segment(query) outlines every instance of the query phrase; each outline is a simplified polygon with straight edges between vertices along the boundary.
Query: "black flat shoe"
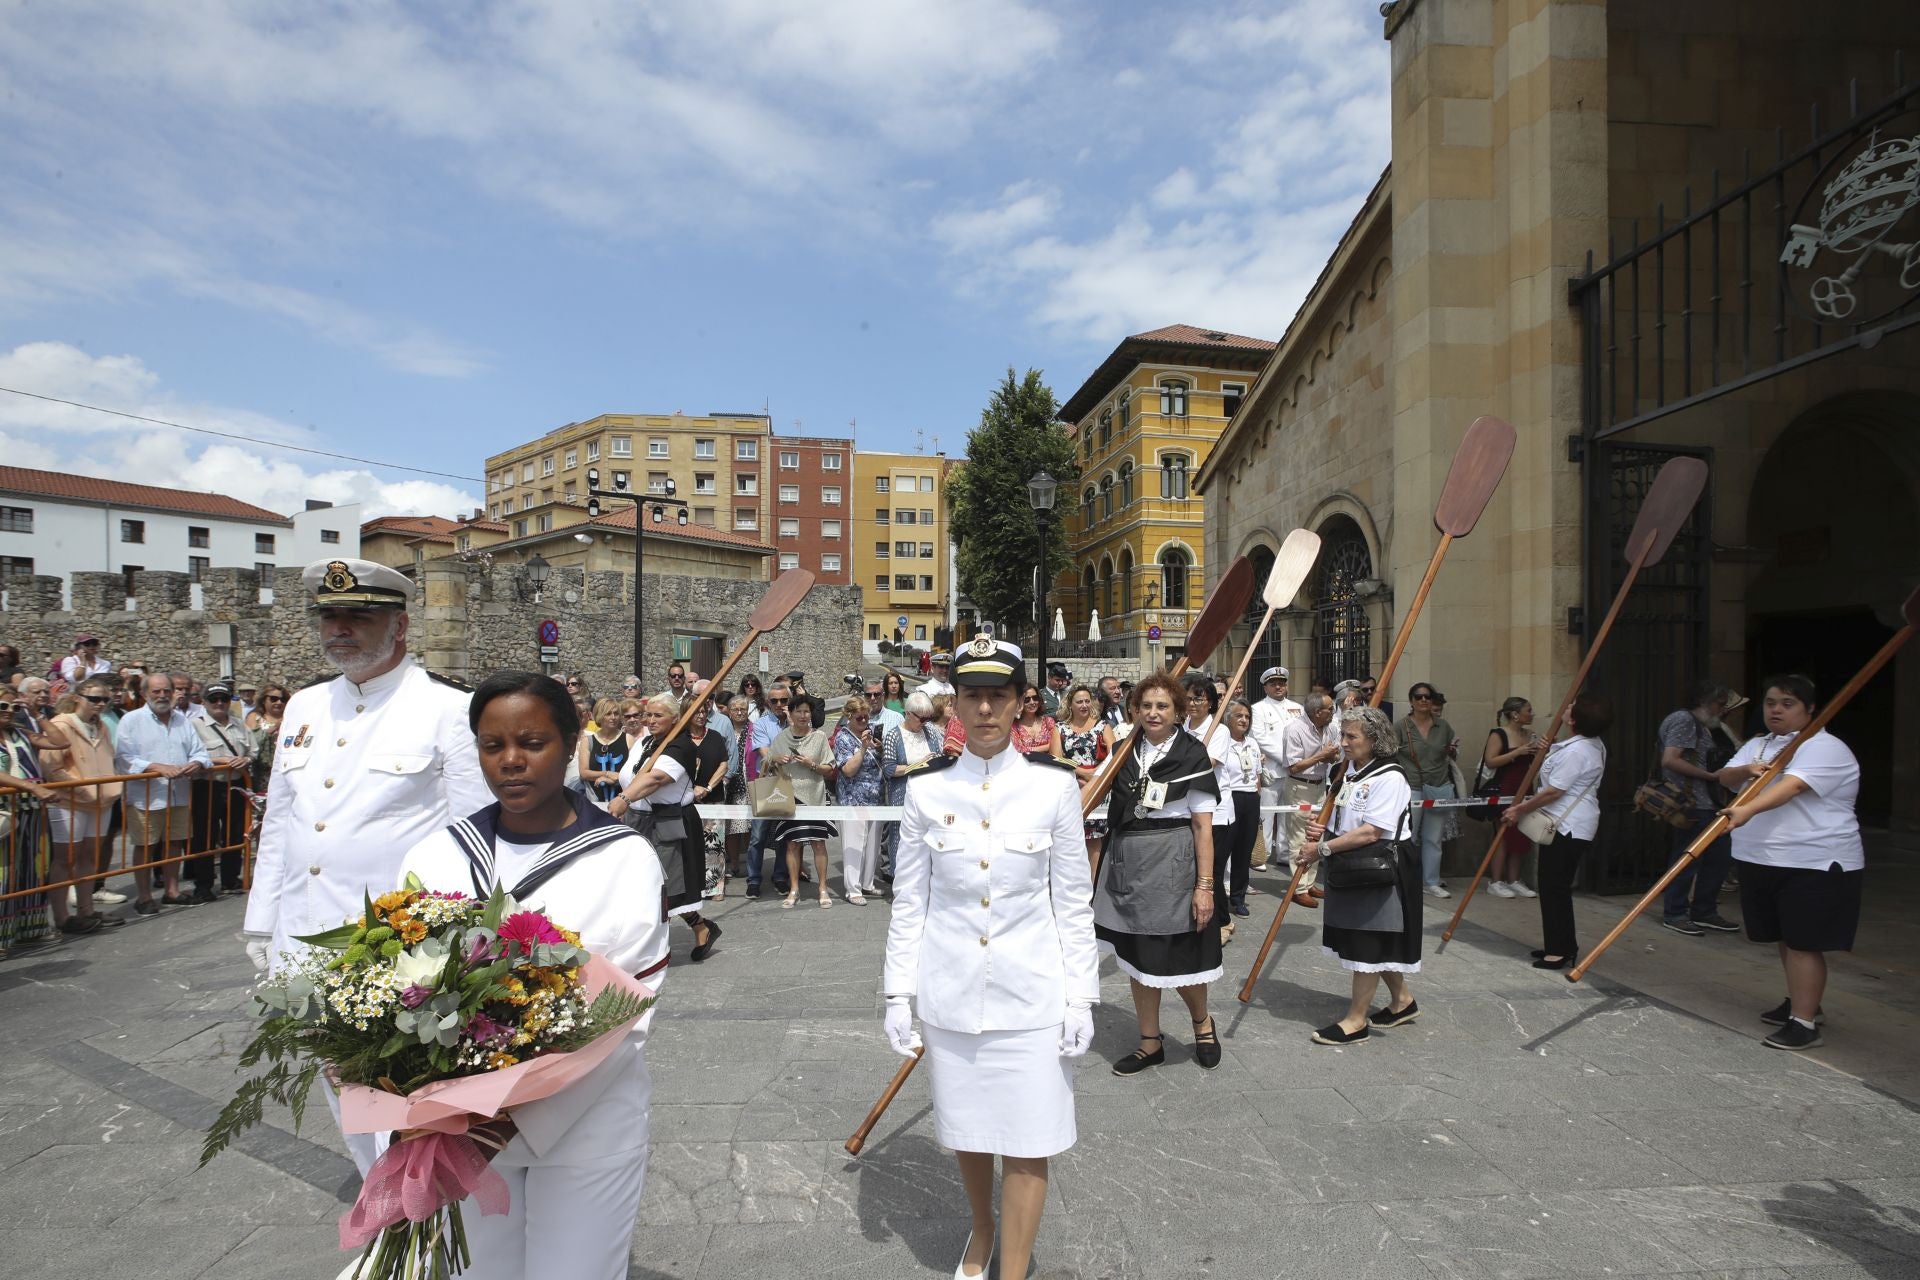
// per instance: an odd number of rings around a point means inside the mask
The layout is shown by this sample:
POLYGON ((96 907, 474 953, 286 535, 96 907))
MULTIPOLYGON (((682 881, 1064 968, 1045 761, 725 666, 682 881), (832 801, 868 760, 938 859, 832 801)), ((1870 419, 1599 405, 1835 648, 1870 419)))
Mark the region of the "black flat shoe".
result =
POLYGON ((697 963, 701 962, 710 955, 722 932, 718 924, 709 920, 703 922, 707 928, 708 936, 707 941, 692 948, 689 954, 690 961, 697 963))
POLYGON ((1392 1010, 1390 1006, 1373 1011, 1369 1016, 1369 1024, 1372 1028, 1389 1029, 1412 1022, 1420 1016, 1420 1010, 1415 1000, 1410 1000, 1407 1006, 1398 1011, 1392 1010))
POLYGON ((1200 1032, 1201 1023, 1195 1023, 1194 1044, 1194 1052, 1195 1060, 1202 1069, 1211 1071, 1219 1066, 1222 1056, 1222 1052, 1213 1020, 1210 1015, 1205 1024, 1209 1030, 1200 1032))
POLYGON ((152 898, 144 901, 135 901, 134 906, 135 912, 143 916, 157 914, 159 910, 158 904, 152 898))
POLYGON ((1544 970, 1557 971, 1568 969, 1574 962, 1574 956, 1565 956, 1551 960, 1543 957, 1532 962, 1532 968, 1544 970))
POLYGON ((1112 1073, 1119 1076, 1130 1076, 1143 1071, 1150 1067, 1161 1065, 1165 1060, 1163 1035, 1141 1036, 1141 1040, 1152 1040, 1160 1043, 1161 1047, 1149 1053, 1137 1049, 1131 1054, 1113 1064, 1112 1073))
POLYGON ((1370 1027, 1364 1026, 1353 1032, 1346 1031, 1337 1022, 1313 1032, 1311 1039, 1313 1043, 1338 1046, 1360 1043, 1366 1041, 1370 1035, 1370 1027))
POLYGON ((168 906, 184 906, 193 904, 192 899, 178 895, 163 895, 159 900, 161 904, 168 906))
POLYGON ((103 928, 100 917, 96 915, 70 917, 68 920, 62 922, 59 928, 62 934, 72 936, 90 934, 103 928))
POLYGON ((1530 952, 1531 959, 1544 959, 1548 953, 1543 949, 1535 949, 1530 952))

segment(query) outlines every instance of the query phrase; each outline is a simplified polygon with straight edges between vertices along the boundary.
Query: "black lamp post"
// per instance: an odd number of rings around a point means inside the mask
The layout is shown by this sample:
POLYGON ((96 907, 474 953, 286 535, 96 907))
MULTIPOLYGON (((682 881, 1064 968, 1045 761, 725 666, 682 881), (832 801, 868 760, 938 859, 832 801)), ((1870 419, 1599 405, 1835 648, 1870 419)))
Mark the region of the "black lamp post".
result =
POLYGON ((1040 551, 1038 578, 1039 635, 1037 684, 1044 689, 1046 681, 1046 648, 1050 618, 1047 610, 1048 560, 1047 532, 1056 494, 1057 484, 1050 474, 1042 470, 1029 479, 1027 486, 1030 505, 1038 517, 1040 551))
POLYGON ((590 519, 597 519, 602 513, 600 498, 607 497, 623 499, 635 503, 635 521, 634 632, 632 670, 636 676, 642 676, 643 640, 643 510, 649 512, 653 524, 665 523, 665 510, 669 507, 677 508, 677 523, 683 526, 688 523, 688 503, 674 496, 677 492, 677 483, 669 477, 662 492, 643 496, 630 491, 624 473, 615 473, 613 490, 599 489, 600 474, 597 468, 590 468, 587 473, 589 499, 587 505, 590 519))

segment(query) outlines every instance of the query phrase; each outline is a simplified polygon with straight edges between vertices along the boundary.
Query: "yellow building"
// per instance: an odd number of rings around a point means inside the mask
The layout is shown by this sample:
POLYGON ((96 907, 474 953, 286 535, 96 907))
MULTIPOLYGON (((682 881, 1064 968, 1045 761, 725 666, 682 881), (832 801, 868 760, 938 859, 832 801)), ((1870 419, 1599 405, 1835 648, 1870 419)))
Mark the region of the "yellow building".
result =
POLYGON ((485 463, 487 518, 507 525, 508 537, 516 540, 556 530, 585 518, 590 470, 599 470, 601 488, 663 494, 671 490, 689 505, 690 523, 746 535, 757 543, 767 529, 767 467, 772 432, 768 416, 751 414, 673 415, 608 414, 560 427, 534 440, 489 457, 485 463), (578 519, 568 519, 565 508, 578 509, 578 519))
POLYGON ((1097 610, 1103 641, 1156 667, 1183 654, 1189 620, 1202 602, 1205 582, 1203 505, 1191 484, 1275 344, 1268 341, 1185 325, 1173 325, 1126 338, 1064 404, 1059 414, 1074 438, 1081 477, 1079 494, 1059 493, 1055 514, 1068 539, 1074 568, 1050 591, 1048 604, 1064 613, 1070 640, 1084 640, 1097 610))
POLYGON ((854 456, 854 482, 849 514, 852 521, 853 584, 862 588, 864 603, 862 635, 867 655, 877 655, 880 642, 904 640, 923 649, 932 645, 937 629, 952 625, 952 550, 944 492, 946 477, 961 462, 934 455, 857 451, 854 456))

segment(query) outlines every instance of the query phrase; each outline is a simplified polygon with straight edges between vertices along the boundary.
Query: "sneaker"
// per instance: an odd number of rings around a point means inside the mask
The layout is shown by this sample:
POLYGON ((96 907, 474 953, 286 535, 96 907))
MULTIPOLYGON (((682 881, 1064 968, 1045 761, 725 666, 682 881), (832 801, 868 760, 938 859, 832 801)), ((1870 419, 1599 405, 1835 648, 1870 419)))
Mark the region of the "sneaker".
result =
MULTIPOLYGON (((1779 1005, 1759 1015, 1761 1021, 1765 1024, 1778 1027, 1786 1024, 1791 1018, 1791 999, 1784 999, 1779 1005)), ((1813 1020, 1817 1026, 1825 1023, 1824 1009, 1817 1009, 1813 1020)))
POLYGON ((761 895, 761 886, 756 883, 750 883, 746 889, 746 897, 753 899, 758 899, 761 895))
POLYGON ((93 899, 97 904, 108 905, 124 905, 128 900, 127 895, 104 889, 95 889, 93 899))
POLYGON ((1450 899, 1452 895, 1444 885, 1437 884, 1423 885, 1423 892, 1428 897, 1438 899, 1450 899))
POLYGON ((1538 893, 1520 881, 1509 881, 1506 885, 1514 897, 1524 899, 1538 899, 1538 893))
POLYGON ((1353 1032, 1346 1031, 1336 1022, 1313 1032, 1311 1037, 1312 1043, 1339 1046, 1363 1042, 1369 1038, 1370 1030, 1368 1026, 1364 1026, 1353 1032))
POLYGON ((1824 1042, 1817 1028, 1810 1028, 1791 1018, 1773 1034, 1766 1037, 1763 1042, 1767 1047, 1785 1050, 1796 1051, 1820 1047, 1824 1042))
POLYGON ((1721 932, 1739 932, 1740 926, 1736 923, 1726 919, 1716 912, 1707 915, 1693 918, 1693 923, 1703 929, 1721 932))
POLYGON ((1511 899, 1517 896, 1511 887, 1505 882, 1494 881, 1489 883, 1488 890, 1489 894, 1495 897, 1506 899, 1511 899))
POLYGON ((1421 1016, 1417 1001, 1410 1001, 1407 1006, 1395 1013, 1389 1005, 1369 1013, 1369 1023, 1372 1028, 1389 1029, 1411 1022, 1421 1016))
POLYGON ((1662 926, 1667 929, 1691 937, 1704 937, 1704 930, 1695 922, 1686 918, 1663 918, 1662 926))

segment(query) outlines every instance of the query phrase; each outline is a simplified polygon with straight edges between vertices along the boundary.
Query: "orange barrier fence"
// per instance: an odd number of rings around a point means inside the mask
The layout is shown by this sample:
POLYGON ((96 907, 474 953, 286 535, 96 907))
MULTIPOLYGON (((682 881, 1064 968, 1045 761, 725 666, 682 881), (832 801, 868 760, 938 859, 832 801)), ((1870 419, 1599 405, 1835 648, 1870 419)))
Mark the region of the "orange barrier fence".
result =
POLYGON ((208 860, 205 877, 210 884, 220 877, 220 863, 237 853, 241 886, 250 884, 256 809, 264 799, 247 788, 252 762, 242 761, 231 765, 207 767, 187 778, 170 779, 151 773, 49 781, 40 784, 58 794, 48 801, 23 791, 0 790, 0 886, 0 915, 19 914, 17 900, 54 893, 109 877, 144 872, 157 877, 167 868, 208 860), (179 783, 189 802, 146 811, 135 809, 127 793, 108 801, 61 801, 65 793, 117 782, 125 784, 179 783), (52 809, 67 812, 67 841, 57 842, 52 809), (120 811, 124 825, 117 835, 110 835, 114 811, 120 811))

